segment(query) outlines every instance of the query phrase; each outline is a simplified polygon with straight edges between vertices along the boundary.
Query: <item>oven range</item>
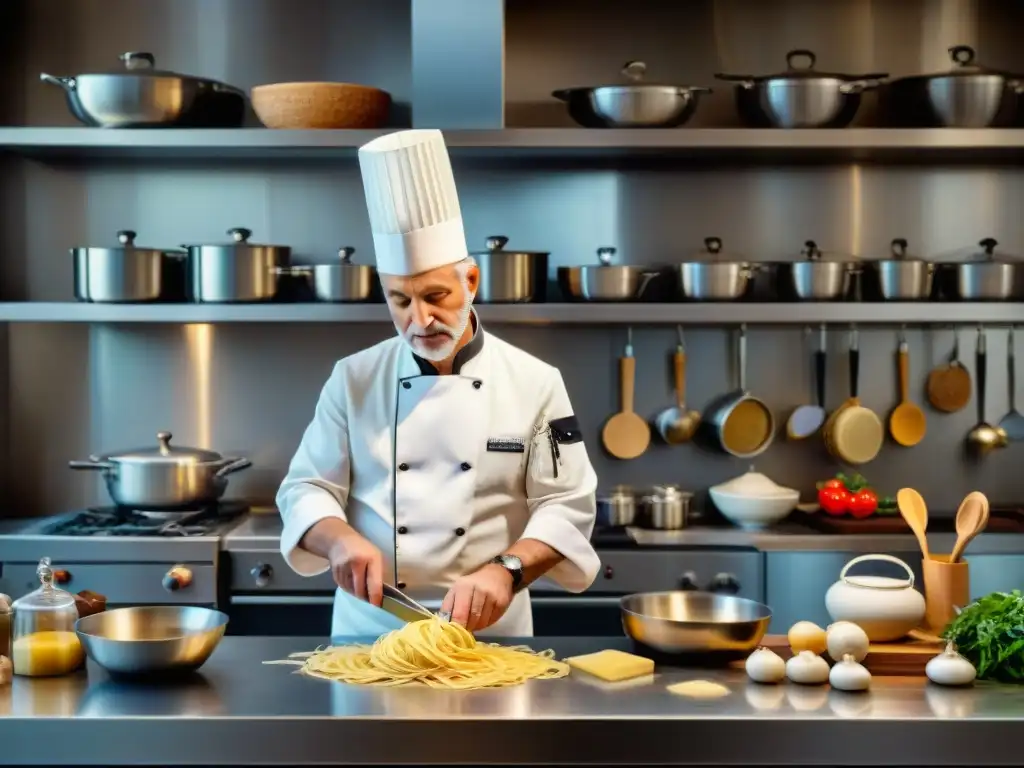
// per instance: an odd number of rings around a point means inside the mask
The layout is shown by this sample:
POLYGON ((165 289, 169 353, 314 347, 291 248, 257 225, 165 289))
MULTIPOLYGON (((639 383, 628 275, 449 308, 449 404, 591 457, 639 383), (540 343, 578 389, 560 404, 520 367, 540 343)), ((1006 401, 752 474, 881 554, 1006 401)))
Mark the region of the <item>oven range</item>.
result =
MULTIPOLYGON (((737 547, 692 548, 641 546, 623 530, 595 530, 593 540, 603 567, 593 586, 581 595, 570 594, 543 578, 530 588, 536 634, 565 636, 621 636, 620 597, 636 592, 684 589, 701 589, 728 593, 763 601, 765 596, 763 557, 756 549, 737 547)), ((272 514, 252 513, 223 537, 223 559, 229 571, 226 610, 231 617, 228 633, 259 635, 294 635, 325 636, 329 631, 335 586, 329 572, 313 578, 296 575, 285 562, 279 551, 281 521, 275 510, 272 514)))
POLYGON ((50 557, 57 570, 56 579, 62 588, 72 592, 91 590, 107 597, 108 606, 148 604, 189 604, 219 607, 225 602, 222 582, 217 578, 222 537, 249 512, 248 503, 224 500, 218 504, 170 515, 113 507, 94 507, 54 517, 5 521, 0 527, 0 591, 16 598, 37 587, 36 568, 41 557, 50 557))

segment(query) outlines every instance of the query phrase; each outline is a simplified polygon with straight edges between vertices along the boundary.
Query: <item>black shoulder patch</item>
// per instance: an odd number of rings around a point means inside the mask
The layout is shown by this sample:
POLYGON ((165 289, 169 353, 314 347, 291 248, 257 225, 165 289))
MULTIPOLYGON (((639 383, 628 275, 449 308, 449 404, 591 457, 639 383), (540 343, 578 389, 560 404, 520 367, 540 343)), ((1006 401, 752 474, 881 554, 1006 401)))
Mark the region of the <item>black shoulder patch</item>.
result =
POLYGON ((578 418, 574 415, 552 420, 548 423, 553 436, 557 443, 565 445, 577 443, 582 441, 583 437, 578 418))

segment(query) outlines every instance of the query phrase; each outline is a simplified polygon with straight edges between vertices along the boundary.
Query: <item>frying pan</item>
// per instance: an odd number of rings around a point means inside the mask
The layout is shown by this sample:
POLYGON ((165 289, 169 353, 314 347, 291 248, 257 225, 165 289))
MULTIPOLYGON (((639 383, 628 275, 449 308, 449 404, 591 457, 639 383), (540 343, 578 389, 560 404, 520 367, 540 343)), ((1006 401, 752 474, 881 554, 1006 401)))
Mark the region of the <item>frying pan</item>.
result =
POLYGON ((861 405, 858 395, 859 373, 859 346, 857 330, 852 330, 851 334, 849 352, 850 396, 830 419, 826 426, 826 445, 835 457, 849 464, 856 465, 864 464, 876 458, 881 449, 884 439, 884 428, 880 419, 873 411, 861 405))
POLYGON ((738 349, 740 385, 738 389, 714 399, 706 409, 696 435, 701 445, 741 458, 750 458, 761 454, 771 445, 775 434, 775 422, 773 414, 766 404, 749 393, 746 388, 746 326, 742 325, 739 332, 738 349))
MULTIPOLYGON (((790 416, 787 425, 787 434, 790 440, 799 440, 809 437, 821 429, 826 420, 827 415, 824 407, 825 393, 825 380, 827 364, 826 337, 826 327, 823 323, 820 328, 820 336, 819 347, 814 354, 815 398, 817 403, 798 406, 790 416)), ((809 327, 806 334, 810 334, 809 327)))

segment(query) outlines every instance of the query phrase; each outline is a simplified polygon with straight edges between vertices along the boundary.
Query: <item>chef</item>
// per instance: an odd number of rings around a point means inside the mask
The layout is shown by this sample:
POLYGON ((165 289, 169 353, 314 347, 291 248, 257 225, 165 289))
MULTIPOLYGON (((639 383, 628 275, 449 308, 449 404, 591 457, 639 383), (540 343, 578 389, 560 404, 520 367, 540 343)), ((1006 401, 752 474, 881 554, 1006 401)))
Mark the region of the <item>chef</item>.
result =
POLYGON ((336 362, 276 498, 283 520, 282 553, 295 572, 310 577, 330 570, 337 584, 331 636, 378 635, 403 625, 401 620, 380 608, 383 582, 392 584, 434 610, 440 609, 474 632, 502 636, 531 636, 533 629, 528 584, 545 575, 573 593, 587 589, 600 565, 589 539, 594 524, 596 478, 559 370, 487 332, 472 308, 480 273, 468 253, 454 177, 442 134, 435 130, 409 130, 383 136, 362 147, 358 153, 380 278, 397 336, 336 362))

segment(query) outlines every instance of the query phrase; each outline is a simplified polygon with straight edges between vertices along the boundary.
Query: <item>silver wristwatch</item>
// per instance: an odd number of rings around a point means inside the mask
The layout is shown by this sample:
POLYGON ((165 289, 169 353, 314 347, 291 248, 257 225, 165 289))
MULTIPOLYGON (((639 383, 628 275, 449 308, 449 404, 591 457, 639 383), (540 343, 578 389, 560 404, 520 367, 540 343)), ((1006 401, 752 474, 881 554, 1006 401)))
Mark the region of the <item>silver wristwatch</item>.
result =
POLYGON ((523 568, 521 559, 514 555, 503 554, 497 556, 491 560, 491 563, 499 565, 506 569, 512 577, 513 583, 513 591, 517 590, 522 582, 523 576, 523 568))

